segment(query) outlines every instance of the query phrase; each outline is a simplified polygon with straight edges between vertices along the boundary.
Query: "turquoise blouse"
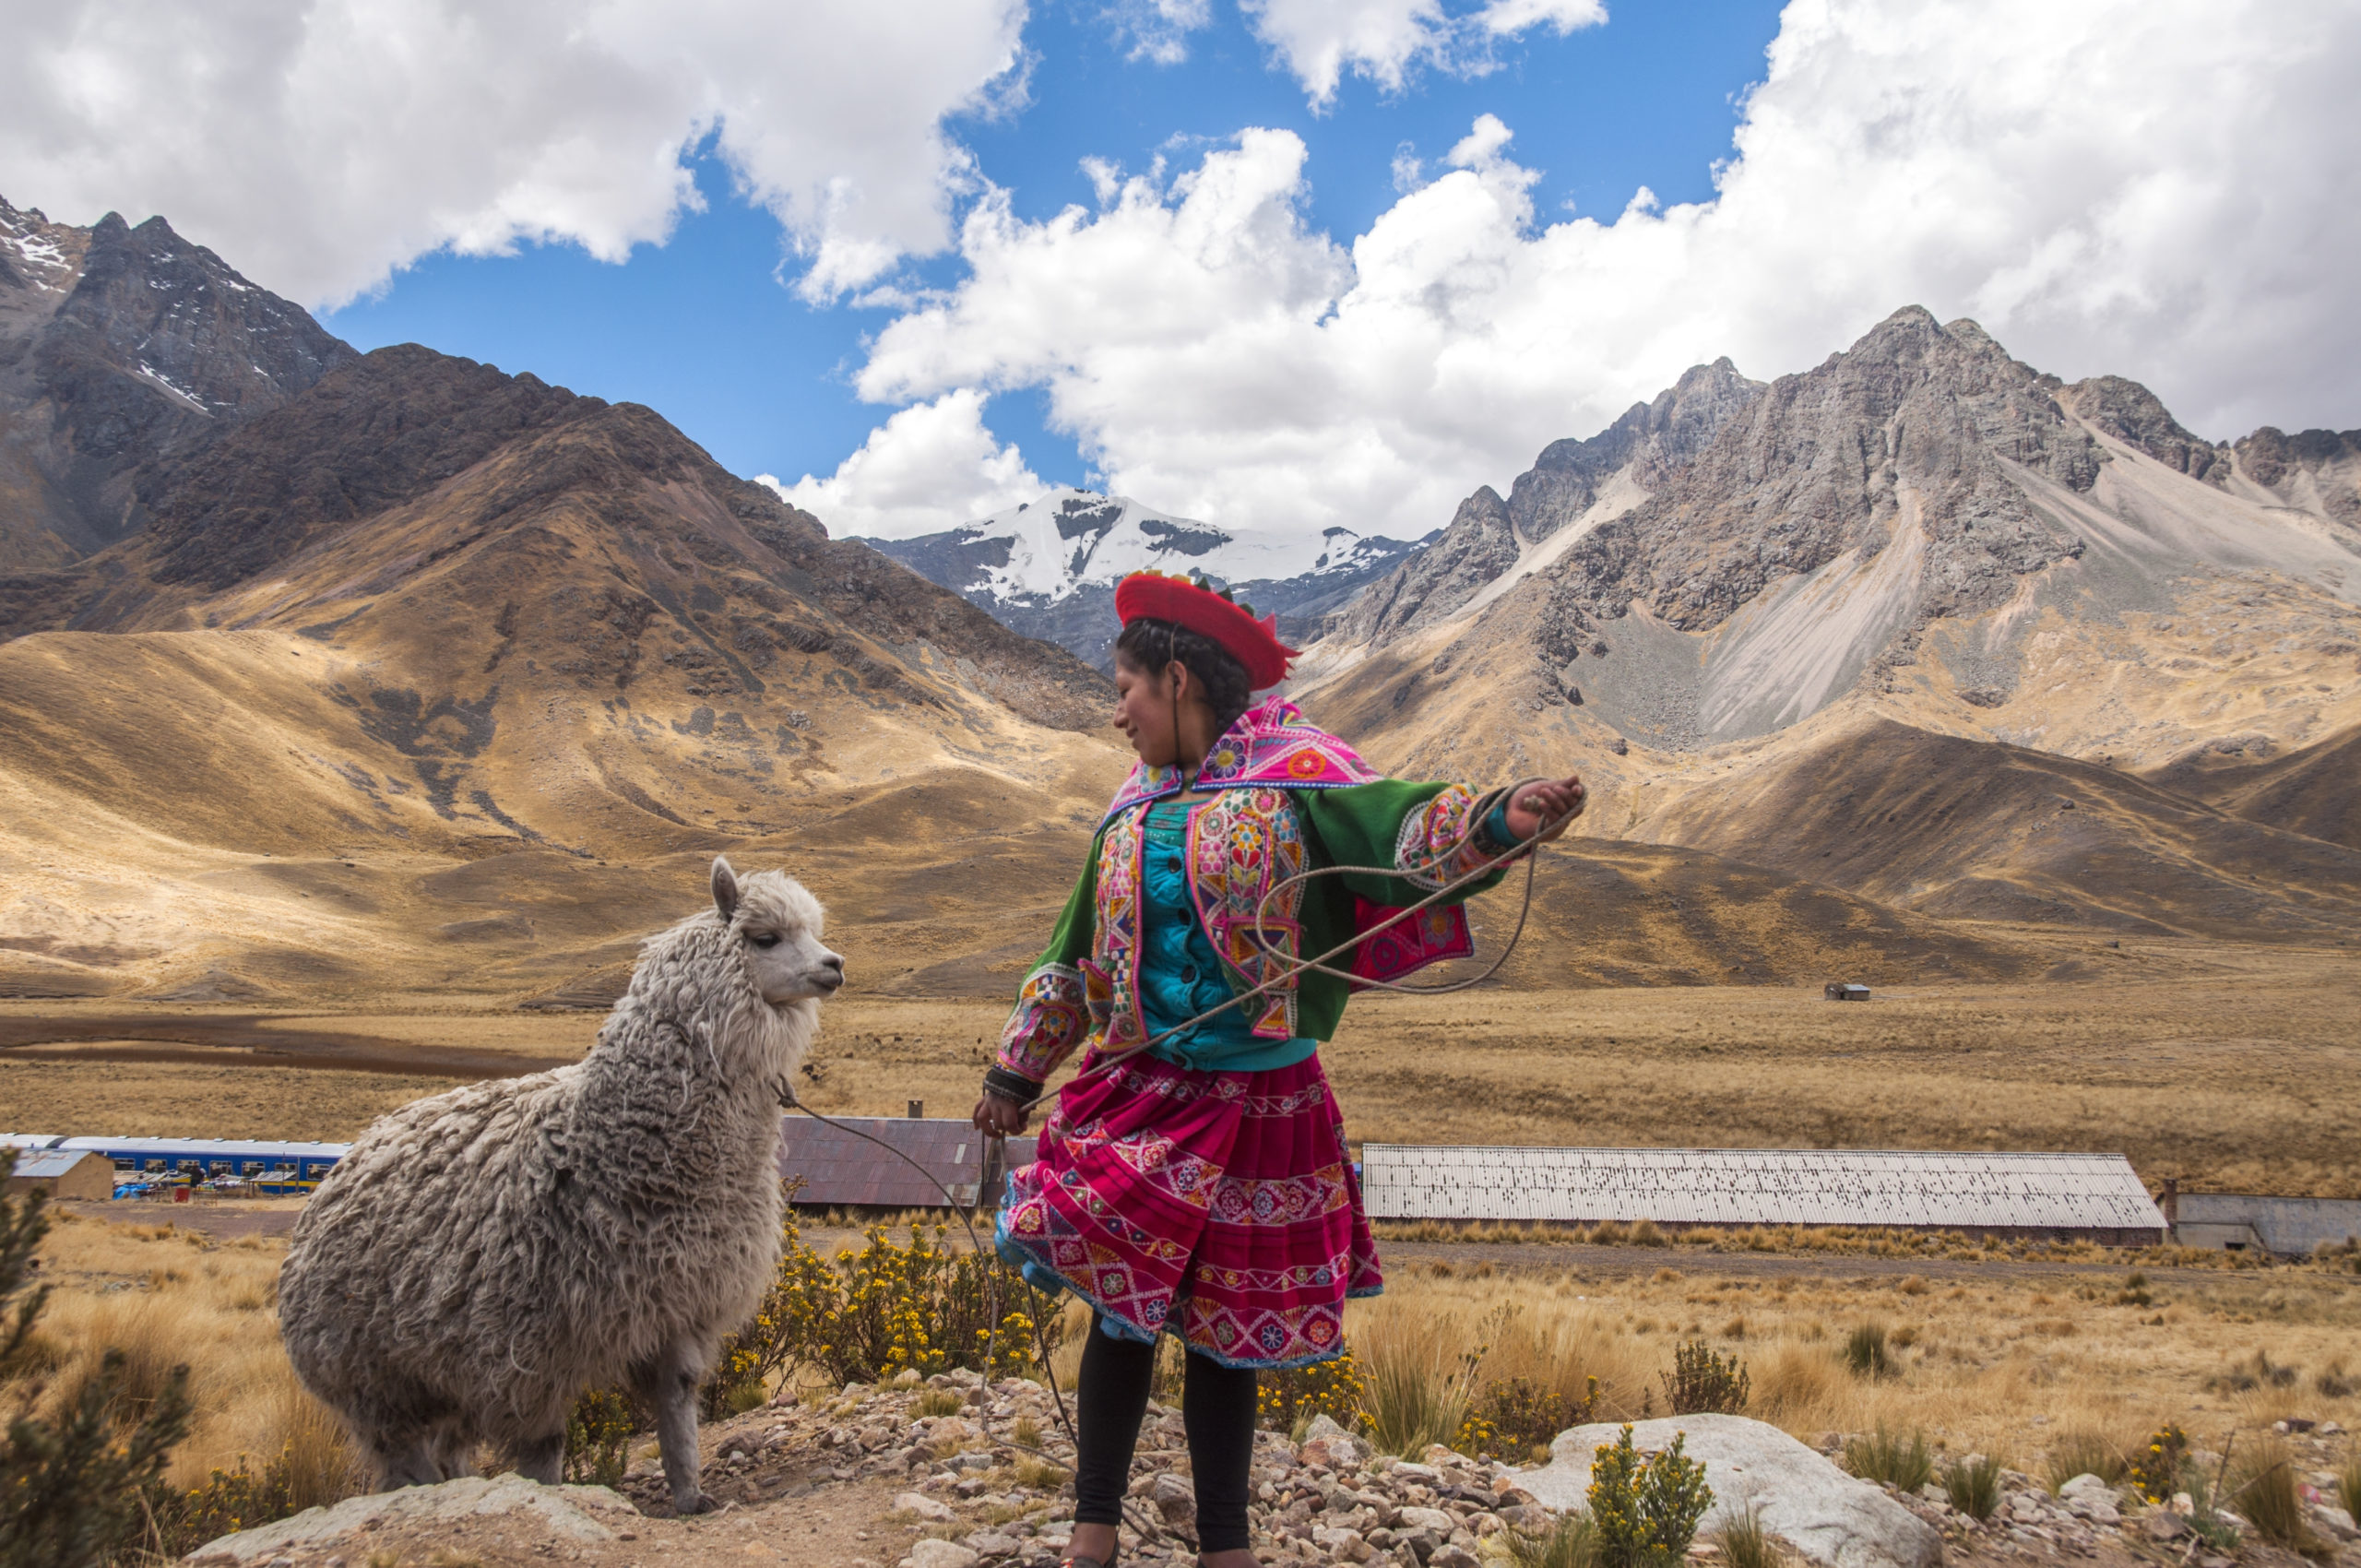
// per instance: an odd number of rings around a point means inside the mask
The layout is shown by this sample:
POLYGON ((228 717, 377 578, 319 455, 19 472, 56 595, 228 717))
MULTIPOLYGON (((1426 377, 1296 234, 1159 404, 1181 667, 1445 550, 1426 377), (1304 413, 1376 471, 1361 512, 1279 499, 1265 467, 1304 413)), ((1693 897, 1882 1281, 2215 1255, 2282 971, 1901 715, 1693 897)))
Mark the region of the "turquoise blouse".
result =
MULTIPOLYGON (((1138 980, 1144 1021, 1152 1038, 1230 999, 1237 992, 1192 908, 1186 873, 1186 830, 1190 814, 1204 802, 1167 801, 1151 805, 1145 826, 1143 852, 1144 916, 1138 980)), ((1252 1036, 1251 1009, 1241 1004, 1153 1046, 1150 1053, 1186 1068, 1218 1071, 1262 1071, 1297 1064, 1316 1053, 1318 1040, 1303 1037, 1275 1041, 1252 1036)))

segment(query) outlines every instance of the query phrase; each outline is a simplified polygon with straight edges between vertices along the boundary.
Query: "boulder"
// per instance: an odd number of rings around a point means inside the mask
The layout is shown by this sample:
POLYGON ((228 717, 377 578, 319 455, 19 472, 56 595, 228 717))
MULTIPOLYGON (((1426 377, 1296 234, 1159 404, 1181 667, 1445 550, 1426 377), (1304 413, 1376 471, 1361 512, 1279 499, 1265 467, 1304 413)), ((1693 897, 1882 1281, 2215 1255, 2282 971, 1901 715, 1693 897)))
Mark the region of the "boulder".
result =
POLYGON ((1365 1440, 1356 1437, 1325 1414, 1315 1416, 1308 1430, 1305 1441, 1297 1452, 1300 1462, 1336 1470, 1351 1468, 1366 1463, 1374 1454, 1373 1446, 1365 1440))
POLYGON ((979 1554, 966 1546, 948 1541, 930 1538, 917 1541, 904 1562, 904 1568, 977 1568, 982 1560, 979 1554))
MULTIPOLYGON (((1634 1444, 1643 1453, 1658 1453, 1685 1433, 1684 1454, 1703 1463, 1714 1501, 1700 1528, 1708 1535, 1752 1507, 1765 1529, 1812 1562, 1833 1568, 1936 1568, 1942 1557, 1940 1534, 1876 1486, 1854 1478, 1775 1427, 1738 1416, 1698 1414, 1633 1423, 1634 1444)), ((1594 1452, 1619 1440, 1619 1425, 1601 1422, 1569 1430, 1553 1441, 1549 1464, 1516 1473, 1515 1482, 1548 1506, 1565 1511, 1585 1507, 1594 1452)))
POLYGON ((1155 1475, 1145 1495, 1156 1506, 1168 1526, 1192 1529, 1195 1516, 1195 1498, 1193 1485, 1189 1479, 1169 1472, 1155 1475))
POLYGON ((892 1502, 893 1511, 906 1513, 919 1519, 931 1523, 949 1522, 956 1516, 947 1503, 916 1491, 906 1491, 896 1495, 892 1502))
POLYGON ((188 1555, 184 1562, 204 1566, 264 1563, 295 1550, 318 1552, 373 1526, 378 1528, 457 1522, 469 1518, 525 1512, 534 1516, 534 1526, 551 1538, 587 1542, 614 1540, 616 1527, 640 1516, 635 1504, 607 1488, 572 1485, 544 1486, 511 1473, 493 1478, 472 1477, 348 1499, 331 1506, 314 1507, 291 1516, 218 1538, 188 1555))

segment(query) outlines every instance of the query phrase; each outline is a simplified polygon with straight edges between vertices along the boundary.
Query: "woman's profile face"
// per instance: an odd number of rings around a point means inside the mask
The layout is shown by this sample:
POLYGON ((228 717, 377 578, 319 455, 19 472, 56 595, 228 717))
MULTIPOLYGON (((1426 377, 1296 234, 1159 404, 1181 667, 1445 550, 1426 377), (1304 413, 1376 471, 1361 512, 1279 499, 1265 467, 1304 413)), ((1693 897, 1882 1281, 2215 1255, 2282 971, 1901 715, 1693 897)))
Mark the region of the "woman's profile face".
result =
POLYGON ((1187 668, 1177 663, 1169 667, 1169 674, 1161 677, 1145 672, 1119 653, 1115 670, 1117 700, 1113 722, 1123 733, 1142 761, 1151 766, 1169 766, 1177 760, 1175 704, 1187 686, 1187 668))

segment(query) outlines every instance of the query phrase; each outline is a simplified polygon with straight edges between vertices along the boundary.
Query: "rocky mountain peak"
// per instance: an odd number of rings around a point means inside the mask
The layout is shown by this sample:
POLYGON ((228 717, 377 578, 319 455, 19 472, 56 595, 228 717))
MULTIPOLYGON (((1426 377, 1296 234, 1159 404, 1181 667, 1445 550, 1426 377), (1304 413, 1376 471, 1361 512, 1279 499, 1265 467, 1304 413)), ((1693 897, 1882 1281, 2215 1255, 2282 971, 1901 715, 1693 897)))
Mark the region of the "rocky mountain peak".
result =
POLYGON ((81 230, 0 203, 0 437, 26 453, 30 462, 1 483, 9 505, 0 509, 0 565, 61 565, 136 531, 147 521, 133 475, 140 464, 202 445, 225 431, 283 404, 356 355, 298 306, 248 281, 210 250, 185 241, 160 216, 134 226, 113 212, 81 230))
POLYGON ((1800 720, 1849 694, 1928 686, 1913 670, 1938 648, 1969 710, 2006 707, 2036 606, 2095 626, 2176 602, 2210 572, 2278 572, 2315 596, 2323 624, 2361 596, 2361 433, 2261 431, 2229 447, 2190 434, 2146 387, 2115 375, 2069 385, 2018 360, 1979 326, 1912 306, 1896 312, 1815 367, 1761 386, 1725 361, 1699 367, 1595 436, 1553 443, 1512 487, 1504 512, 1489 486, 1470 497, 1446 530, 1338 615, 1308 665, 1376 714, 1413 713, 1406 695, 1423 675, 1480 658, 1496 683, 1521 667, 1529 704, 1589 709, 1581 719, 1647 743, 1682 747, 1761 734, 1800 720))
POLYGON ((913 539, 868 540, 876 550, 966 599, 1026 635, 1056 643, 1103 670, 1109 668, 1114 633, 1113 588, 1123 576, 1144 569, 1201 573, 1277 618, 1283 636, 1310 636, 1320 621, 1415 548, 1413 544, 1333 526, 1315 537, 1236 534, 1202 521, 1162 514, 1129 498, 1065 488, 955 529, 913 539))

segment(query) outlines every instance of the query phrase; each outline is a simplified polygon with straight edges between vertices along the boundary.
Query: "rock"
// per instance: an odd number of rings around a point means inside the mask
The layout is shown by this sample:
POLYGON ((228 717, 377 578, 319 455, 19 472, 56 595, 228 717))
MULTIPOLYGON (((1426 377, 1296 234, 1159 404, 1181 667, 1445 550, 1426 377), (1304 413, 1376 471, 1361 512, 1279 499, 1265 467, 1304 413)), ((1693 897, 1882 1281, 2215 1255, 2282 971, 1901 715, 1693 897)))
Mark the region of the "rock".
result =
POLYGON ((1472 1551, 1461 1546, 1447 1544, 1441 1547, 1427 1560, 1426 1568, 1483 1568, 1482 1560, 1472 1551))
POLYGON ((979 1553, 961 1544, 937 1539, 922 1539, 915 1543, 904 1563, 904 1568, 976 1568, 982 1560, 979 1553))
POLYGON ((1297 1451, 1300 1463, 1321 1466, 1333 1470, 1342 1470, 1364 1465, 1374 1454, 1373 1445, 1353 1435, 1323 1415, 1315 1419, 1305 1441, 1297 1451))
POLYGON ((1457 1519, 1446 1511, 1430 1507, 1406 1506, 1400 1509, 1396 1527, 1402 1529, 1425 1529, 1432 1532, 1440 1538, 1445 1538, 1459 1526, 1457 1519))
POLYGON ((2353 1515, 2343 1508, 2330 1504, 2320 1503, 2314 1506, 2313 1513, 2320 1526, 2341 1542, 2361 1539, 2361 1528, 2356 1528, 2356 1523, 2353 1515))
POLYGON ((980 1558, 991 1559, 1013 1555, 1022 1550, 1022 1541, 1016 1538, 995 1531, 982 1531, 967 1537, 963 1544, 980 1558))
POLYGON ((1191 1482, 1177 1475, 1167 1472, 1157 1475, 1146 1493, 1147 1498, 1156 1505, 1167 1524, 1177 1526, 1193 1525, 1196 1509, 1193 1488, 1191 1482))
POLYGON ((2141 1528, 2149 1539, 2161 1543, 2176 1541, 2189 1535, 2190 1527, 2183 1515, 2167 1510, 2161 1510, 2148 1514, 2142 1521, 2141 1528))
POLYGON ((2117 1495, 2104 1479, 2094 1474, 2083 1473, 2070 1479, 2058 1488, 2058 1496, 2063 1499, 2093 1495, 2106 1497, 2111 1503, 2117 1495))
POLYGON ((892 1505, 893 1511, 908 1514, 921 1520, 931 1523, 949 1522, 955 1517, 954 1511, 943 1502, 916 1491, 906 1491, 894 1497, 892 1505))
POLYGON ((2286 1418, 2273 1423, 2273 1431, 2282 1435, 2301 1433, 2312 1431, 2317 1424, 2314 1420, 2296 1418, 2286 1418))
MULTIPOLYGON (((1776 1428, 1740 1417, 1701 1414, 1634 1423, 1634 1442, 1648 1454, 1668 1447, 1677 1433, 1686 1433, 1685 1455, 1704 1464, 1715 1502, 1699 1528, 1709 1535, 1753 1507, 1766 1530, 1811 1561, 1836 1568, 1937 1568, 1942 1556, 1941 1534, 1878 1488, 1850 1476, 1776 1428)), ((1550 1464, 1517 1474, 1517 1483, 1548 1507, 1565 1510, 1585 1506, 1594 1450, 1616 1443, 1619 1426, 1602 1423, 1570 1430, 1554 1440, 1550 1464)))
POLYGON ((491 1479, 475 1477, 354 1498, 218 1538, 188 1555, 192 1564, 264 1564, 291 1549, 314 1552, 359 1534, 374 1520, 380 1527, 433 1523, 456 1524, 468 1518, 526 1512, 536 1515, 536 1527, 553 1538, 588 1542, 615 1539, 613 1526, 639 1516, 635 1505, 605 1487, 543 1486, 512 1473, 491 1479))

